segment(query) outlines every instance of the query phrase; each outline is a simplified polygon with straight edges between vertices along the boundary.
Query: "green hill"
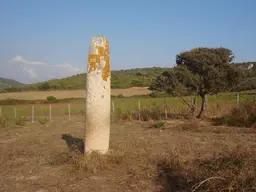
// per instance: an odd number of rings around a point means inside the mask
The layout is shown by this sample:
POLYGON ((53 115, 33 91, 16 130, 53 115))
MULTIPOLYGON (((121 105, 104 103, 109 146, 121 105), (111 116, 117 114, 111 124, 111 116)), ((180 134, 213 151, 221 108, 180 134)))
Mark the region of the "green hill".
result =
POLYGON ((24 85, 24 84, 21 83, 17 81, 10 79, 4 78, 0 78, 0 89, 3 89, 15 87, 16 89, 16 87, 20 87, 24 85))
MULTIPOLYGON (((84 89, 85 87, 86 74, 80 74, 60 79, 54 79, 47 81, 28 85, 24 85, 16 81, 4 79, 6 81, 0 80, 0 87, 2 84, 2 88, 6 92, 28 91, 41 90, 71 90, 84 89), (13 83, 6 83, 11 82, 13 83)), ((111 88, 115 89, 116 88, 145 87, 148 87, 155 78, 156 77, 165 71, 169 71, 173 69, 171 68, 151 67, 153 68, 141 68, 122 70, 113 70, 111 73, 111 88)), ((241 67, 248 69, 249 73, 247 78, 246 78, 237 86, 235 90, 238 91, 256 89, 256 62, 246 62, 242 63, 233 63, 241 67)))
MULTIPOLYGON (((154 68, 140 68, 125 70, 117 70, 111 71, 111 87, 114 88, 120 88, 141 87, 145 87, 149 86, 154 78, 159 75, 165 71, 171 70, 171 68, 152 67, 154 68)), ((60 79, 55 79, 44 82, 37 83, 23 86, 15 89, 11 88, 12 89, 8 88, 4 90, 7 92, 19 91, 42 90, 72 90, 83 89, 85 88, 85 84, 86 74, 79 74, 73 76, 60 79)))

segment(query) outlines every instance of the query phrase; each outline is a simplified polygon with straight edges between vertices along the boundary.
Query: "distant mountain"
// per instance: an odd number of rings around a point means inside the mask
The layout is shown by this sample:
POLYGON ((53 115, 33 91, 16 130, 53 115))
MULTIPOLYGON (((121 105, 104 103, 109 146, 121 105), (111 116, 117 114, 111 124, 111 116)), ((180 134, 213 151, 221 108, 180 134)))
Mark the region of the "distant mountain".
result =
POLYGON ((24 85, 26 84, 24 84, 19 82, 11 79, 4 78, 0 78, 0 89, 11 88, 16 87, 14 88, 20 87, 24 85))

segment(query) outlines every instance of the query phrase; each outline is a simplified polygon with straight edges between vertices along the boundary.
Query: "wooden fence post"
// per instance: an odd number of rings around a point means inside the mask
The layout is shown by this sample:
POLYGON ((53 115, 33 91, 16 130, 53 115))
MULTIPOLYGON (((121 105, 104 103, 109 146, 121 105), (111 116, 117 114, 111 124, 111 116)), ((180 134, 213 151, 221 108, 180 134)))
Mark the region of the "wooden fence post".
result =
POLYGON ((195 113, 197 113, 198 103, 198 98, 196 94, 195 101, 195 113))
POLYGON ((208 106, 208 95, 205 95, 205 110, 207 110, 208 106))
POLYGON ((141 121, 140 112, 141 110, 140 101, 139 99, 138 104, 139 116, 139 121, 141 121))
POLYGON ((69 122, 71 118, 70 117, 70 104, 68 104, 68 110, 69 120, 69 122))
POLYGON ((0 118, 2 115, 2 107, 0 105, 0 118))
POLYGON ((17 118, 17 114, 16 107, 14 107, 14 114, 15 120, 17 118))
POLYGON ((240 93, 237 93, 236 97, 237 96, 236 100, 237 98, 237 105, 239 105, 240 101, 240 93))
POLYGON ((34 104, 32 107, 32 123, 34 123, 34 104))
POLYGON ((165 114, 165 118, 167 119, 168 118, 167 111, 167 106, 166 97, 164 97, 165 107, 164 106, 165 114))
POLYGON ((51 103, 49 106, 49 120, 51 123, 51 103))

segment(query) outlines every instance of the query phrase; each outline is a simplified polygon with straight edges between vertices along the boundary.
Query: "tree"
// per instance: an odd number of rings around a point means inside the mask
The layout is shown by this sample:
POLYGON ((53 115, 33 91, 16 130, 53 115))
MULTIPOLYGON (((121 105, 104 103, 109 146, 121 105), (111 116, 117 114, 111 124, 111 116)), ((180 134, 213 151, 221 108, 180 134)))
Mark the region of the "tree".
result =
POLYGON ((158 91, 162 92, 163 91, 173 96, 177 96, 179 97, 190 107, 192 115, 194 116, 195 109, 196 93, 198 78, 196 75, 192 75, 190 71, 185 67, 181 66, 177 67, 174 67, 173 70, 167 72, 167 71, 164 72, 159 76, 155 79, 149 87, 150 90, 154 91, 158 91), (192 104, 191 104, 185 100, 183 96, 187 95, 191 95, 192 93, 194 96, 192 104))
POLYGON ((156 89, 164 88, 161 90, 169 92, 177 91, 181 94, 182 91, 179 88, 181 85, 192 93, 197 94, 201 97, 202 102, 200 111, 196 118, 203 118, 204 114, 205 101, 205 97, 208 93, 209 95, 216 94, 222 91, 226 91, 230 90, 239 82, 240 82, 243 76, 242 72, 236 65, 232 64, 234 57, 232 51, 226 48, 209 48, 202 47, 198 48, 195 48, 189 51, 182 52, 176 56, 176 62, 177 66, 174 68, 174 72, 172 74, 167 72, 156 79, 151 88, 159 87, 156 89))
POLYGON ((50 89, 50 86, 48 82, 46 82, 44 83, 39 85, 38 88, 39 90, 43 90, 44 91, 50 89))

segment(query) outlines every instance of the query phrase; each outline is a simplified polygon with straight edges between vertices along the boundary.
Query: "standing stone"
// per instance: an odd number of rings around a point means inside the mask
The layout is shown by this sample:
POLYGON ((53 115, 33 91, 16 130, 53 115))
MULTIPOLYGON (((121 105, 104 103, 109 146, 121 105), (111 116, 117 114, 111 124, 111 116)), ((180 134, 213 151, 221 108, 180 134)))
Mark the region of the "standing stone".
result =
POLYGON ((93 151, 97 151, 102 153, 106 153, 109 148, 110 122, 111 102, 110 72, 110 61, 108 40, 104 37, 100 36, 95 36, 97 37, 92 37, 90 46, 89 50, 88 61, 87 77, 86 88, 86 120, 85 127, 86 125, 85 138, 85 153, 93 151))

